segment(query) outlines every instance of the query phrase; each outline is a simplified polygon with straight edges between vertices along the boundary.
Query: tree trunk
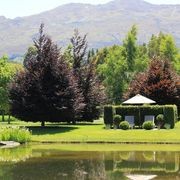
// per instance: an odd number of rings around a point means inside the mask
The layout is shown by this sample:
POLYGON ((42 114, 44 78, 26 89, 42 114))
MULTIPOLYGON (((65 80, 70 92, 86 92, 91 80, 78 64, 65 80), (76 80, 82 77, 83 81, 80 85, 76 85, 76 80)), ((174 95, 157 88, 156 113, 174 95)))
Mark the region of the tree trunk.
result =
POLYGON ((76 125, 76 120, 72 120, 72 124, 75 125, 76 125))
POLYGON ((8 124, 10 124, 10 115, 8 115, 8 124))
POLYGON ((42 127, 45 127, 45 121, 42 121, 41 124, 42 127))

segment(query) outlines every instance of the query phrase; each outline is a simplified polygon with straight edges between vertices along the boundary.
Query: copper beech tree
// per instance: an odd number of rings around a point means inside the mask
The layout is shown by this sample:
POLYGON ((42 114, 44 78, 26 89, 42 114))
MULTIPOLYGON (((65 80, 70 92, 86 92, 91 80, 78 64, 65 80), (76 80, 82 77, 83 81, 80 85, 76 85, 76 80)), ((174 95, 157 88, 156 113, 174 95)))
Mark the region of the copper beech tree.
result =
POLYGON ((78 88, 78 85, 75 79, 71 70, 66 63, 64 59, 56 45, 52 42, 51 38, 43 33, 43 24, 42 24, 39 31, 39 36, 34 42, 35 51, 30 51, 25 60, 25 69, 18 74, 16 76, 12 83, 11 83, 9 92, 11 108, 11 114, 16 117, 22 120, 35 122, 38 121, 42 122, 42 126, 44 126, 45 122, 51 122, 72 121, 81 115, 81 113, 84 107, 83 98, 81 93, 78 88))
POLYGON ((180 78, 173 70, 171 66, 171 64, 168 60, 164 60, 156 58, 151 61, 149 68, 146 72, 137 74, 133 81, 131 82, 127 93, 125 93, 124 98, 126 99, 131 97, 139 93, 148 97, 154 100, 159 104, 176 104, 179 108, 180 106, 180 101, 179 86, 180 78))

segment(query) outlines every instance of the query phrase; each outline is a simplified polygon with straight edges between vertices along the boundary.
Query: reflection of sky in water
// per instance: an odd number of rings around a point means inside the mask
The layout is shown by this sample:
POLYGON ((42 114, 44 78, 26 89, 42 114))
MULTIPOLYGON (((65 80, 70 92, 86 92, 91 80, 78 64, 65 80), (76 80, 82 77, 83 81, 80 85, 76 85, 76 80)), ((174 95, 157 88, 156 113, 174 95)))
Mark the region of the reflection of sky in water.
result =
POLYGON ((37 180, 62 179, 74 179, 83 180, 88 179, 92 180, 117 179, 127 179, 127 177, 136 177, 137 174, 145 176, 149 175, 149 178, 154 177, 157 179, 175 179, 180 178, 180 171, 179 167, 180 163, 180 152, 173 152, 147 151, 143 152, 139 151, 108 151, 104 152, 98 151, 69 151, 54 149, 51 144, 48 149, 47 146, 44 150, 42 144, 40 148, 35 148, 32 146, 27 146, 10 149, 0 149, 0 179, 6 178, 7 179, 28 180, 32 179, 34 180, 39 179, 37 180), (157 177, 153 176, 156 175, 157 177))

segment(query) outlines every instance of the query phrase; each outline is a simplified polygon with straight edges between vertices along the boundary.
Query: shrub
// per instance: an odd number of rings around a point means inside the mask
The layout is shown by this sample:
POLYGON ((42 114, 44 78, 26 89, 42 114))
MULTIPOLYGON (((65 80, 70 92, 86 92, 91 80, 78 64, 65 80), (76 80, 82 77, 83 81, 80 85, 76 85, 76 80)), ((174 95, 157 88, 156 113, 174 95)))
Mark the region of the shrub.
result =
POLYGON ((0 140, 5 141, 13 141, 21 143, 25 143, 30 141, 31 137, 31 133, 28 129, 24 128, 16 127, 5 127, 1 129, 0 130, 0 140))
POLYGON ((160 130, 161 126, 162 128, 164 124, 164 115, 163 114, 159 114, 156 118, 155 123, 158 127, 160 130))
POLYGON ((114 127, 115 125, 118 129, 119 127, 120 122, 121 124, 122 119, 123 118, 119 115, 115 115, 113 121, 114 127))
POLYGON ((130 129, 130 125, 128 121, 122 121, 120 124, 120 129, 126 130, 130 129))
POLYGON ((104 106, 104 122, 105 124, 109 124, 112 125, 113 123, 113 117, 114 115, 113 110, 113 106, 111 105, 108 105, 104 106))
POLYGON ((162 122, 164 119, 164 115, 163 114, 159 114, 156 118, 156 121, 158 121, 162 122))
POLYGON ((142 127, 144 128, 142 129, 150 130, 154 128, 154 123, 151 121, 146 121, 147 122, 144 122, 142 127))

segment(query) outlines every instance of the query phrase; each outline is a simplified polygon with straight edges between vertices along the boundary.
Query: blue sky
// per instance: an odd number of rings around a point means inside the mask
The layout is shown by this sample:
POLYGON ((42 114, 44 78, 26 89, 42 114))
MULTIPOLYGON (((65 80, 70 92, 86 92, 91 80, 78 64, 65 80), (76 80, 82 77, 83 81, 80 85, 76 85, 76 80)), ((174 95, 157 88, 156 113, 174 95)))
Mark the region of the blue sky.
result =
MULTIPOLYGON (((101 4, 108 2, 112 0, 0 0, 0 15, 10 18, 13 18, 21 16, 26 16, 39 13, 44 11, 52 9, 60 5, 65 4, 72 2, 76 3, 77 2, 82 3, 101 4)), ((146 1, 157 4, 180 4, 180 0, 146 0, 146 1)))

